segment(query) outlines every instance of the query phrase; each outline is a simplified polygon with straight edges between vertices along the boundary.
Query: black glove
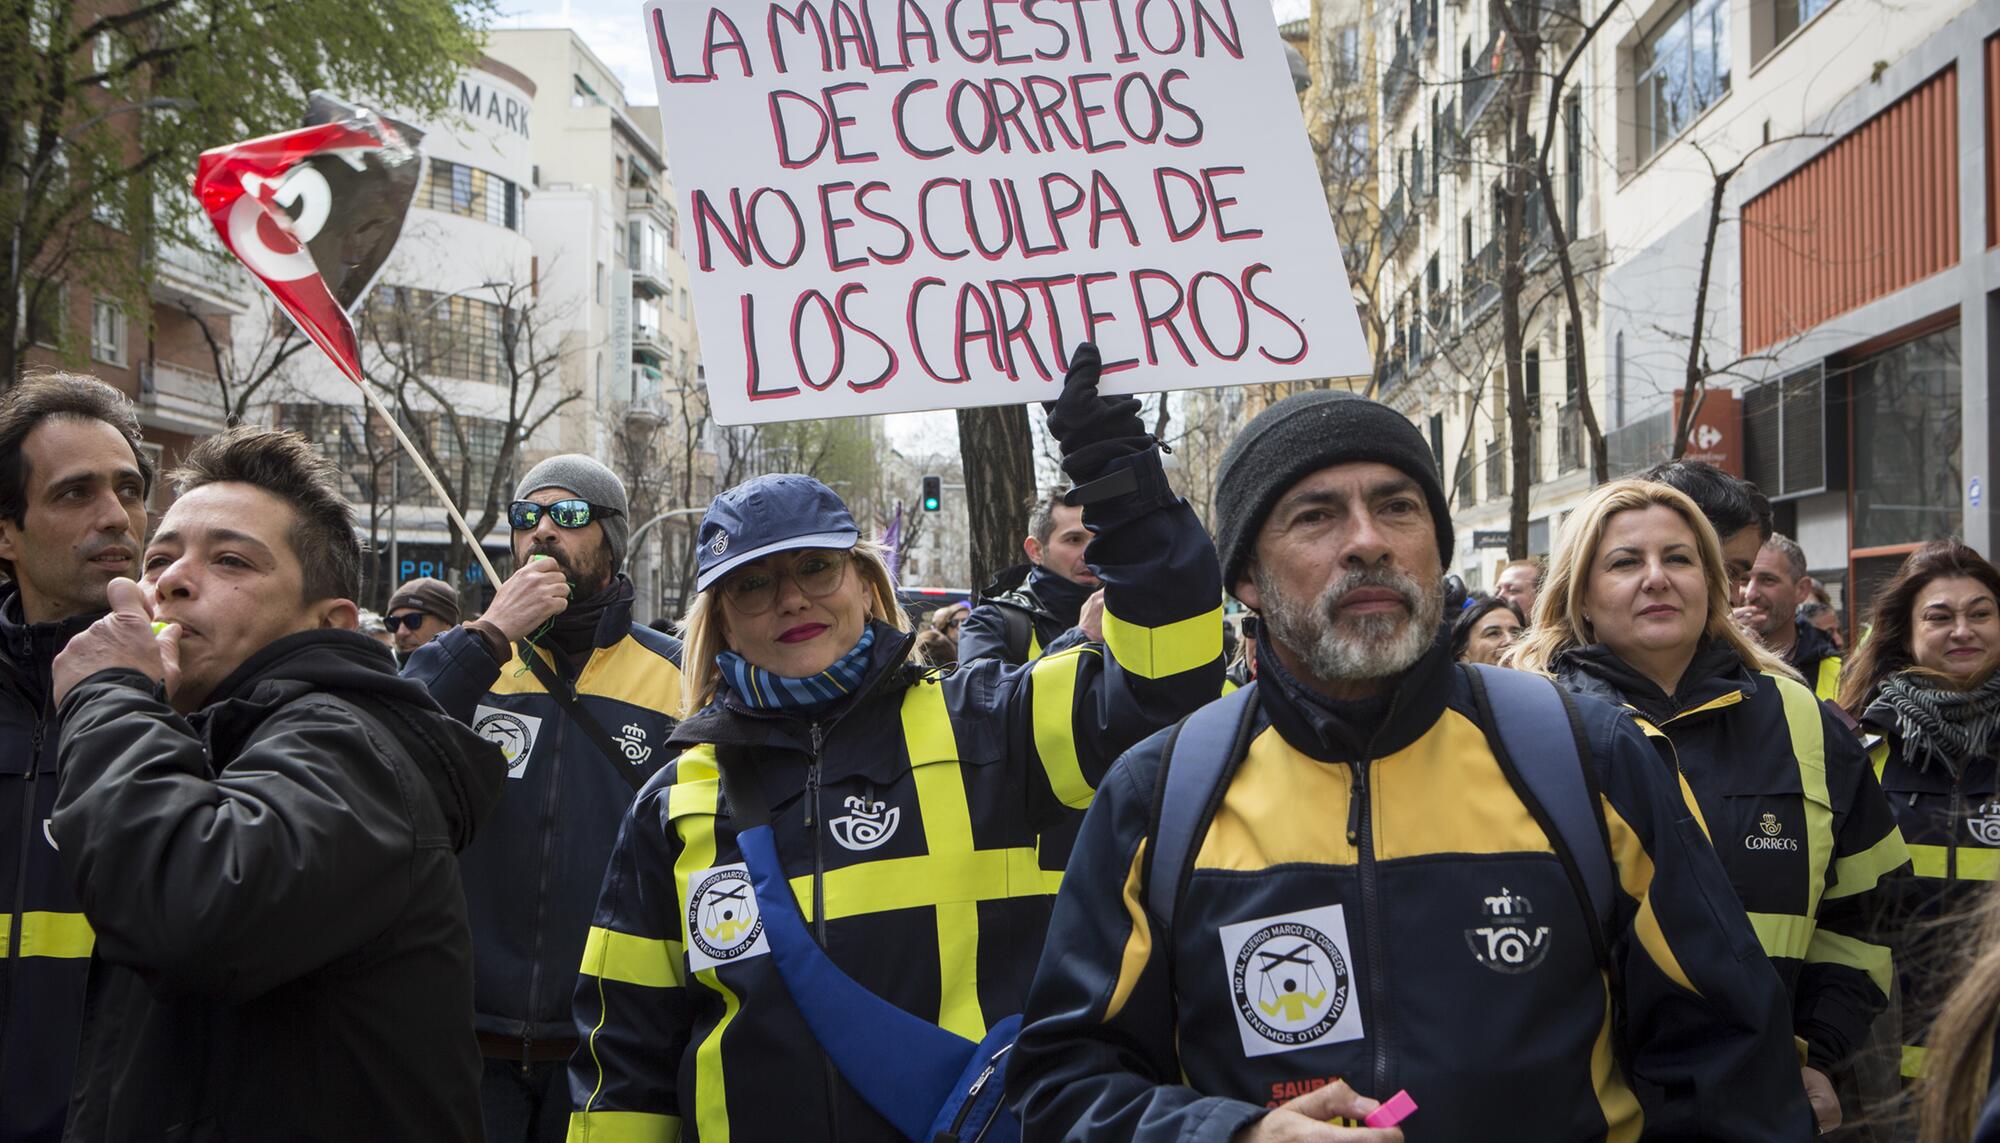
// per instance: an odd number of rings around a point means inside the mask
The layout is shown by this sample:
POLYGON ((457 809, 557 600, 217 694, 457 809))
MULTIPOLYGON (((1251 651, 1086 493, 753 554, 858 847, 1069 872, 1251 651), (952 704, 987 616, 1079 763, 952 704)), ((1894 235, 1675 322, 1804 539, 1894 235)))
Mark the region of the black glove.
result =
POLYGON ((1073 482, 1081 484, 1099 475, 1104 465, 1120 457, 1146 451, 1154 442, 1138 415, 1142 403, 1133 396, 1106 397, 1097 392, 1102 360, 1094 343, 1081 343, 1072 358, 1060 397, 1044 404, 1048 427, 1061 448, 1063 469, 1073 482))

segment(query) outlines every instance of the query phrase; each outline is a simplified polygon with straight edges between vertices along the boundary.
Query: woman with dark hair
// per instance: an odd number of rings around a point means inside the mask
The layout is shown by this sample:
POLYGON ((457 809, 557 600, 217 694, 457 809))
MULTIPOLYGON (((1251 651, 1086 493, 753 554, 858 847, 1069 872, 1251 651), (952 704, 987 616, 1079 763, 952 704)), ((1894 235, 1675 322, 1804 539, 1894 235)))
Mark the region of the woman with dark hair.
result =
POLYGON ((1526 624, 1519 607, 1510 600, 1491 596, 1475 596, 1467 602, 1452 625, 1452 652, 1454 660, 1479 664, 1500 665, 1502 656, 1524 632, 1526 624))
POLYGON ((1872 634, 1849 661, 1840 700, 1870 734, 1870 756, 1911 853, 1914 876, 1899 880, 1885 904, 1902 991, 1904 1077, 1923 1074, 1925 1031, 1939 1012, 1943 991, 1957 975, 1939 920, 1969 910, 2000 868, 2000 785, 1994 756, 2000 740, 2000 571, 1970 548, 1953 541, 1936 541, 1916 550, 1877 594, 1871 611, 1872 634))

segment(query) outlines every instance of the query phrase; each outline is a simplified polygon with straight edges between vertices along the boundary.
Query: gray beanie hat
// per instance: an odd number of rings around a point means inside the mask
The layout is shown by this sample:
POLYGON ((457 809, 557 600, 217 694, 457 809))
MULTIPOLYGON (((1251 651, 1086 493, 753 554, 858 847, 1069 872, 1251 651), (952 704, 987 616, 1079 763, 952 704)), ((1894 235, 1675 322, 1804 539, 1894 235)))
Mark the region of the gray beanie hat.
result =
POLYGON ((1320 469, 1347 462, 1369 461, 1387 464, 1408 474, 1421 488, 1432 516, 1441 565, 1448 567, 1454 555, 1453 521, 1429 444, 1410 420, 1384 404, 1340 390, 1313 390, 1289 396, 1259 413, 1232 442, 1221 460, 1215 495, 1216 545, 1223 568, 1225 589, 1233 594, 1254 549, 1256 539, 1269 512, 1292 485, 1320 469))
POLYGON ((515 488, 514 500, 526 499, 535 492, 553 488, 566 490, 589 502, 595 509, 610 509, 608 513, 593 512, 593 519, 600 523, 610 549, 613 573, 622 570, 629 535, 628 498, 623 482, 608 468, 593 458, 579 454, 560 454, 546 459, 533 467, 515 488))

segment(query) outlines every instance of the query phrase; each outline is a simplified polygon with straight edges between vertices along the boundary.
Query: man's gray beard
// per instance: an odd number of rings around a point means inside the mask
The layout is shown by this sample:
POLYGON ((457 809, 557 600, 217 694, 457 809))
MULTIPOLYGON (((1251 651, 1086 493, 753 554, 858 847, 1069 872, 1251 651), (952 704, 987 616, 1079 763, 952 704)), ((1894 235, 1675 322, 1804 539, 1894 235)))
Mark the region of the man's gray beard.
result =
POLYGON ((1273 638, 1302 659, 1307 670, 1319 681, 1328 683, 1380 679, 1398 675, 1416 663, 1435 640, 1443 609, 1443 585, 1386 569, 1352 572, 1331 584, 1309 605, 1285 596, 1260 568, 1253 568, 1253 576, 1263 601, 1262 616, 1273 638), (1364 587, 1388 588, 1402 595, 1410 610, 1406 614, 1380 613, 1337 618, 1340 603, 1349 592, 1364 587))

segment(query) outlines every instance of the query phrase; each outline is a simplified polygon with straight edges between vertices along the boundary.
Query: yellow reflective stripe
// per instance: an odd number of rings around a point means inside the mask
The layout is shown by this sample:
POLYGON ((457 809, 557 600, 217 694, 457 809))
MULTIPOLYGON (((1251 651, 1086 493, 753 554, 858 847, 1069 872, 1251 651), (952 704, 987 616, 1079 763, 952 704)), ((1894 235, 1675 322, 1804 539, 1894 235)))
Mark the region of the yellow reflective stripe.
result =
POLYGON ((1198 668, 1219 659, 1222 651, 1222 607, 1188 619, 1150 628, 1126 621, 1108 611, 1103 615, 1104 644, 1123 669, 1144 678, 1160 679, 1198 668))
POLYGON ((960 756, 942 687, 936 677, 927 677, 907 690, 901 710, 905 746, 912 768, 918 768, 929 762, 957 762, 960 756))
POLYGON ((698 814, 715 815, 719 799, 719 780, 713 779, 688 781, 684 777, 687 768, 683 767, 677 773, 677 782, 667 791, 668 816, 671 820, 688 814, 698 814))
POLYGON ((1927 1049, 1923 1047, 1906 1045, 1902 1047, 1900 1072, 1903 1077, 1915 1079, 1925 1076, 1927 1061, 1927 1049))
POLYGON ((1910 853, 1904 842, 1899 829, 1892 827, 1890 832, 1867 850, 1836 859, 1832 884, 1822 897, 1822 902, 1849 897, 1875 888, 1881 878, 1893 872, 1910 860, 1910 853))
MULTIPOLYGON (((911 687, 902 706, 903 729, 913 760, 912 770, 928 853, 933 856, 971 856, 975 853, 969 802, 962 767, 954 764, 913 765, 921 750, 933 759, 944 744, 952 741, 952 730, 941 687, 932 679, 911 687)), ((987 1030, 978 999, 979 917, 976 901, 960 900, 935 905, 941 992, 938 1026, 977 1043, 987 1030)))
POLYGON ((1875 740, 1873 744, 1867 747, 1868 753, 1879 783, 1885 769, 1889 754, 1889 742, 1884 736, 1875 740))
MULTIPOLYGON (((1061 872, 1041 869, 1036 849, 1023 847, 885 859, 823 872, 822 889, 828 921, 897 910, 1030 896, 1053 895, 1060 883, 1061 872)), ((808 922, 814 921, 810 875, 802 875, 789 881, 808 922)))
POLYGON ((1763 676, 1779 689, 1789 730, 1792 748, 1797 759, 1803 792, 1809 884, 1806 902, 1809 915, 1816 915, 1827 884, 1827 871, 1833 862, 1834 848, 1832 801, 1827 786, 1823 716, 1819 701, 1803 685, 1787 678, 1767 673, 1763 676))
POLYGON ((1123 889, 1123 901, 1131 923, 1131 929, 1121 957, 1120 970, 1104 1018, 1104 1023, 1109 1023, 1119 1015, 1135 988, 1139 978, 1150 960, 1152 942, 1149 920, 1144 910, 1141 894, 1141 880, 1148 840, 1142 840, 1131 862, 1123 889))
POLYGON ((1701 995, 1679 964, 1661 928, 1651 902, 1651 884, 1654 873, 1654 864, 1635 831, 1607 799, 1600 796, 1611 844, 1612 853, 1623 891, 1640 903, 1634 921, 1634 930, 1647 956, 1669 979, 1693 995, 1701 995))
POLYGON ((1735 705, 1743 701, 1744 697, 1742 691, 1733 691, 1693 708, 1683 711, 1671 718, 1664 721, 1663 726, 1671 724, 1694 715, 1735 705))
POLYGON ((593 925, 588 930, 580 971, 587 975, 643 987, 671 988, 682 986, 683 947, 680 942, 636 936, 593 925))
POLYGON ((598 1111, 594 1112, 572 1112, 569 1118, 566 1143, 677 1143, 682 1132, 679 1117, 652 1113, 621 1111, 598 1111))
POLYGON ((1815 697, 1824 701, 1837 701, 1842 662, 1839 656, 1830 656, 1820 661, 1814 688, 1815 697))
POLYGON ((1033 733, 1036 750, 1056 798, 1068 807, 1080 809, 1088 806, 1095 790, 1083 775, 1075 744, 1075 701, 1078 671, 1085 651, 1081 648, 1038 660, 1031 669, 1031 698, 1033 733))
MULTIPOLYGON (((694 976, 723 999, 723 1011, 716 1023, 696 1047, 695 1117, 698 1136, 709 1143, 727 1143, 730 1136, 722 1055, 722 1038, 742 1006, 736 994, 721 982, 714 967, 698 970, 694 976)), ((690 814, 678 828, 684 845, 675 863, 676 899, 680 906, 685 946, 689 896, 692 878, 715 864, 714 802, 710 802, 708 815, 690 814)), ((684 751, 677 761, 676 777, 698 784, 710 784, 718 777, 712 745, 701 744, 684 751)))
POLYGON ((1043 649, 1039 641, 1038 635, 1034 630, 1031 618, 1029 631, 1030 639, 1026 654, 1026 662, 1032 662, 1041 657, 1043 649))
POLYGON ((1748 917, 1767 956, 1803 960, 1814 935, 1816 923, 1812 918, 1795 915, 1749 912, 1748 917))
POLYGON ((1886 997, 1889 993, 1893 966, 1892 952, 1888 947, 1871 943, 1823 928, 1815 931, 1805 959, 1809 963, 1838 964, 1865 972, 1886 997))
MULTIPOLYGON (((20 913, 20 944, 14 955, 22 957, 43 957, 59 959, 81 959, 90 957, 94 944, 94 933, 83 913, 36 911, 20 913)), ((11 929, 11 919, 0 914, 0 929, 11 929)), ((0 931, 0 949, 5 947, 5 933, 0 931)))
MULTIPOLYGON (((1992 881, 2000 871, 2000 850, 1961 847, 1956 850, 1956 878, 1960 880, 1992 881)), ((1915 876, 1943 879, 1950 876, 1950 846, 1910 844, 1908 848, 1915 876)))

